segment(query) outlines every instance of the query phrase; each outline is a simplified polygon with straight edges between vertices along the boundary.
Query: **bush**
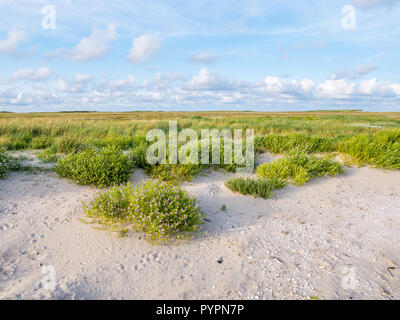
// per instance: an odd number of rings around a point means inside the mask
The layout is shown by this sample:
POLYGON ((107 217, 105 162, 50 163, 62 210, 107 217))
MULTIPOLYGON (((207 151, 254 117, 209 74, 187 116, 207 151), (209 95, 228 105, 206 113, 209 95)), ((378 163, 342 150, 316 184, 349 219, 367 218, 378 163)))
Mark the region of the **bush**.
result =
POLYGON ((11 171, 19 169, 20 166, 18 161, 12 157, 7 154, 7 153, 0 150, 0 178, 2 178, 8 174, 11 171))
POLYGON ((379 167, 390 169, 400 169, 400 130, 396 130, 394 131, 384 131, 371 135, 360 135, 347 139, 340 144, 338 150, 351 156, 357 163, 361 165, 365 163, 379 167))
POLYGON ((301 185, 307 182, 314 177, 327 175, 334 176, 344 171, 341 164, 335 161, 321 158, 303 153, 292 152, 292 153, 287 154, 282 158, 270 163, 264 163, 257 168, 257 175, 262 178, 269 178, 280 179, 301 185))
POLYGON ((229 180, 224 183, 231 191, 238 192, 245 195, 252 195, 255 197, 261 197, 265 199, 271 198, 274 194, 272 191, 275 189, 279 189, 283 188, 286 184, 285 182, 274 178, 262 179, 254 180, 256 179, 237 177, 239 178, 234 178, 229 180))
POLYGON ((131 174, 132 164, 128 156, 123 154, 121 150, 115 147, 110 146, 102 149, 90 149, 77 153, 73 153, 58 161, 56 171, 60 176, 70 178, 79 184, 90 184, 102 187, 127 182, 131 174))
POLYGON ((130 184, 118 187, 116 186, 98 195, 85 209, 86 215, 97 222, 121 233, 125 234, 129 228, 138 231, 144 232, 147 240, 154 241, 165 241, 174 237, 179 239, 187 233, 198 231, 202 222, 202 213, 195 200, 179 187, 157 180, 146 180, 136 187, 130 184))

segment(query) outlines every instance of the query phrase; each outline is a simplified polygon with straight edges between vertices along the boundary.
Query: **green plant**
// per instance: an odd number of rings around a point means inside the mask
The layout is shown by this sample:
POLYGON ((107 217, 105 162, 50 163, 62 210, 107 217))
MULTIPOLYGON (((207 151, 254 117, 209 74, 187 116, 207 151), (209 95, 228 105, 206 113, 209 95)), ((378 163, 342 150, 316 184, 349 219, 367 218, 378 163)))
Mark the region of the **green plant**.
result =
POLYGON ((220 209, 221 211, 226 212, 227 208, 225 204, 223 204, 220 209))
POLYGON ((292 152, 287 154, 282 158, 270 163, 265 163, 259 166, 256 171, 259 178, 274 178, 292 182, 293 183, 301 185, 307 182, 314 177, 327 175, 334 176, 343 172, 343 167, 339 162, 314 156, 299 152, 292 152))
POLYGON ((382 131, 374 134, 366 135, 360 135, 349 138, 340 143, 338 149, 341 152, 351 156, 356 163, 361 165, 368 164, 389 169, 400 169, 400 130, 395 130, 391 131, 382 131))
POLYGON ((36 153, 37 158, 43 162, 47 163, 56 162, 58 161, 59 157, 56 152, 51 149, 46 149, 44 150, 36 153))
POLYGON ((294 133, 287 135, 282 135, 272 134, 255 138, 255 148, 260 151, 264 150, 268 150, 274 153, 282 153, 290 151, 295 150, 306 153, 321 152, 332 152, 336 150, 339 138, 337 138, 314 136, 296 133, 294 133))
POLYGON ((17 170, 19 169, 20 165, 17 159, 14 158, 9 155, 5 152, 0 150, 0 178, 2 178, 7 175, 10 171, 17 170))
POLYGON ((287 184, 283 181, 279 180, 272 177, 265 179, 254 179, 248 178, 239 177, 228 180, 224 183, 231 191, 238 192, 245 195, 252 195, 255 197, 260 197, 266 199, 270 198, 274 195, 273 190, 282 188, 287 184))
POLYGON ((88 149, 82 152, 70 154, 64 158, 59 160, 56 169, 56 171, 60 176, 70 178, 79 184, 90 184, 102 187, 127 182, 130 176, 132 168, 132 164, 128 156, 123 154, 121 150, 114 146, 110 146, 100 149, 88 149))
POLYGON ((148 172, 154 178, 174 183, 179 183, 183 181, 190 181, 202 168, 202 164, 160 164, 149 167, 148 172))
POLYGON ((180 239, 188 233, 195 232, 199 230, 203 215, 200 209, 196 203, 196 199, 188 195, 185 191, 178 187, 162 181, 156 180, 146 180, 136 187, 128 183, 127 185, 113 187, 106 191, 99 194, 89 205, 84 207, 87 216, 99 223, 115 231, 125 234, 129 228, 137 231, 144 232, 147 240, 156 242, 163 241, 173 238, 180 239))

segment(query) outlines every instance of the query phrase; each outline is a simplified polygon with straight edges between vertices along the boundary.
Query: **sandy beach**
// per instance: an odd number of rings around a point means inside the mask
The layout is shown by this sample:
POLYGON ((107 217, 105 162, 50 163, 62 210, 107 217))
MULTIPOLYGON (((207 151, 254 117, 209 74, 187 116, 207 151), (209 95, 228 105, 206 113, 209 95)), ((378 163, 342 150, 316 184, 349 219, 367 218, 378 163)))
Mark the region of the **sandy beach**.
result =
MULTIPOLYGON (((233 175, 220 171, 203 172, 192 181, 183 183, 183 188, 196 197, 207 216, 202 232, 190 240, 172 245, 152 245, 135 232, 124 239, 83 223, 82 201, 89 202, 100 189, 92 187, 80 186, 53 173, 14 172, 0 182, 0 299, 311 299, 400 299, 400 172, 363 167, 349 168, 340 176, 318 178, 301 187, 289 186, 277 192, 273 198, 266 200, 233 193, 224 186, 224 182, 233 175), (54 288, 45 288, 42 284, 46 265, 54 267, 56 283, 54 288), (226 212, 219 209, 226 204, 226 212)), ((136 170, 130 181, 138 182, 147 177, 142 170, 136 170)), ((274 157, 266 153, 263 158, 266 162, 274 157)))

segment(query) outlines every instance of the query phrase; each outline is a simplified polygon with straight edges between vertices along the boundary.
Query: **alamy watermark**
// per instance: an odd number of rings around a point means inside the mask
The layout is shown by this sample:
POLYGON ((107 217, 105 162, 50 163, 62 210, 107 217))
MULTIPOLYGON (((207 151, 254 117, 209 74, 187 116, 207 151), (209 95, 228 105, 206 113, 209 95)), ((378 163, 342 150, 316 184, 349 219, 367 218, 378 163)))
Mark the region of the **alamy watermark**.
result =
POLYGON ((147 148, 146 159, 149 164, 199 164, 221 164, 221 157, 223 160, 223 164, 233 164, 237 165, 236 172, 241 173, 251 173, 254 169, 254 129, 246 129, 246 138, 243 142, 243 129, 234 129, 232 134, 232 129, 224 129, 220 130, 214 129, 200 129, 200 140, 198 133, 193 129, 188 128, 181 130, 178 134, 178 126, 176 121, 169 121, 169 126, 168 139, 166 133, 161 129, 153 129, 148 132, 146 136, 147 141, 154 142, 147 148))
POLYGON ((56 29, 56 11, 55 6, 51 5, 47 5, 43 7, 42 6, 41 13, 45 15, 42 20, 41 22, 42 28, 46 30, 51 29, 56 29))
POLYGON ((56 271, 54 266, 52 265, 44 265, 42 268, 42 273, 45 274, 41 281, 41 286, 43 289, 50 290, 54 290, 56 286, 56 271))
POLYGON ((346 5, 342 7, 342 12, 343 16, 342 21, 342 28, 346 30, 352 30, 356 29, 356 10, 354 6, 350 5, 346 5))
POLYGON ((342 274, 344 275, 341 282, 342 288, 346 290, 353 290, 357 288, 358 282, 356 278, 356 270, 354 266, 351 266, 347 267, 342 267, 341 270, 342 274))

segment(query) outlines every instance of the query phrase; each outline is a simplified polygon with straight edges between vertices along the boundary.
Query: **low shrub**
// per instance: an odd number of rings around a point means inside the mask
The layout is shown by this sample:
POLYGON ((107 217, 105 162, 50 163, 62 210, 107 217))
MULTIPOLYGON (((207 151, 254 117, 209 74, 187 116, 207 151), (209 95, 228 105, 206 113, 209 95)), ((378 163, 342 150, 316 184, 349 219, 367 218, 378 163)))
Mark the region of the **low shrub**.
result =
POLYGON ((189 233, 195 232, 199 230, 203 215, 196 203, 196 199, 192 197, 179 187, 157 180, 146 180, 136 187, 130 184, 120 186, 116 186, 106 191, 99 194, 89 205, 84 207, 87 216, 99 223, 123 235, 130 229, 145 233, 145 239, 156 242, 165 241, 172 238, 179 239, 189 233))
POLYGON ((70 178, 79 184, 88 184, 95 185, 100 187, 123 183, 128 181, 131 174, 132 164, 128 156, 123 154, 121 150, 112 146, 100 149, 88 149, 82 152, 70 154, 64 158, 59 160, 56 169, 56 171, 60 176, 70 178))
POLYGON ((343 167, 339 162, 310 155, 304 153, 292 152, 287 154, 282 158, 270 163, 265 163, 259 166, 256 171, 258 176, 261 178, 269 178, 280 179, 301 185, 307 182, 314 177, 327 175, 334 176, 343 172, 343 167))
POLYGON ((11 171, 19 169, 20 165, 17 159, 14 158, 5 152, 0 150, 0 178, 2 178, 5 176, 11 171))
POLYGON ((274 195, 273 190, 283 188, 286 184, 286 182, 274 178, 260 179, 255 179, 239 177, 235 178, 229 180, 224 183, 231 191, 238 192, 245 195, 251 195, 255 197, 260 197, 266 199, 270 198, 274 195))
POLYGON ((339 144, 338 150, 343 153, 350 155, 357 164, 361 165, 366 164, 389 169, 400 169, 400 130, 393 130, 391 131, 383 131, 368 135, 358 135, 345 140, 339 144))

